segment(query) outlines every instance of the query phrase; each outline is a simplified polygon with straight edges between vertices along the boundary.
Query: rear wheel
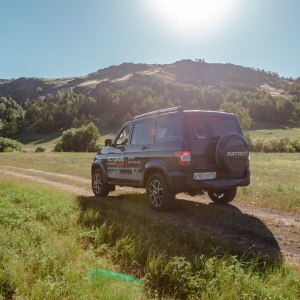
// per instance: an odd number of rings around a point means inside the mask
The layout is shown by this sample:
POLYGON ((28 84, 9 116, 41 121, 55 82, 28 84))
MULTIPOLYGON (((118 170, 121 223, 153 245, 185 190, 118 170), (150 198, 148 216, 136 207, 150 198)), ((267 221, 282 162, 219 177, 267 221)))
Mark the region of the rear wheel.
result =
POLYGON ((212 190, 208 191, 208 195, 213 202, 221 204, 227 204, 231 202, 235 197, 236 196, 237 188, 232 188, 234 189, 220 190, 212 190))
POLYGON ((92 176, 92 189, 95 196, 102 197, 107 196, 110 190, 109 185, 105 182, 103 174, 101 170, 99 169, 97 169, 93 171, 92 176))
POLYGON ((152 208, 153 209, 157 211, 164 211, 172 209, 174 205, 175 199, 175 193, 174 193, 170 191, 165 178, 162 174, 157 173, 150 176, 147 182, 146 189, 147 197, 149 201, 152 208))

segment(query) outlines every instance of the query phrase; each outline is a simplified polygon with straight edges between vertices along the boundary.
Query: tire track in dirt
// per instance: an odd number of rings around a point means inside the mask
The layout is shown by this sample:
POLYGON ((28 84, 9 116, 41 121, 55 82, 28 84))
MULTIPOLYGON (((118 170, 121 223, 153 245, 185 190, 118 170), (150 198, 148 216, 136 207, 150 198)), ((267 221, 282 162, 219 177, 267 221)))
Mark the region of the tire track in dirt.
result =
POLYGON ((9 175, 30 180, 35 182, 42 183, 57 187, 68 191, 75 194, 85 196, 92 196, 93 194, 90 188, 82 186, 84 184, 86 185, 90 183, 90 180, 76 176, 55 173, 32 169, 22 168, 4 165, 1 164, 0 173, 9 175), (80 186, 76 185, 75 182, 77 182, 80 186))

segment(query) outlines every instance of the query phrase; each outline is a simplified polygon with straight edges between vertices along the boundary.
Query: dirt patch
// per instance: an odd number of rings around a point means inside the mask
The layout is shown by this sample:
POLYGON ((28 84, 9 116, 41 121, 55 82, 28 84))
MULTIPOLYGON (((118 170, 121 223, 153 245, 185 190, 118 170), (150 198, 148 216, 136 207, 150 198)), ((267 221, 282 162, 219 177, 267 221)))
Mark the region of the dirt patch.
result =
POLYGON ((269 93, 274 97, 279 96, 288 97, 292 96, 290 94, 286 92, 283 89, 276 87, 269 85, 271 84, 265 83, 260 86, 260 88, 264 91, 265 91, 269 93))
MULTIPOLYGON (((183 194, 178 194, 176 198, 183 201, 178 201, 174 211, 166 213, 158 213, 150 210, 146 213, 153 214, 154 217, 163 218, 168 221, 180 226, 184 226, 204 230, 228 240, 237 242, 264 255, 275 256, 282 256, 286 262, 293 265, 300 266, 300 217, 295 215, 273 212, 265 208, 260 208, 249 205, 235 204, 222 206, 214 204, 205 196, 197 197, 193 197, 183 194)), ((23 168, 1 165, 0 168, 1 177, 7 175, 23 178, 37 182, 54 186, 68 191, 77 195, 88 197, 93 196, 90 185, 90 180, 82 177, 74 176, 23 168)), ((112 193, 114 199, 126 196, 135 193, 144 193, 146 190, 140 189, 121 188, 117 187, 116 191, 112 193)))

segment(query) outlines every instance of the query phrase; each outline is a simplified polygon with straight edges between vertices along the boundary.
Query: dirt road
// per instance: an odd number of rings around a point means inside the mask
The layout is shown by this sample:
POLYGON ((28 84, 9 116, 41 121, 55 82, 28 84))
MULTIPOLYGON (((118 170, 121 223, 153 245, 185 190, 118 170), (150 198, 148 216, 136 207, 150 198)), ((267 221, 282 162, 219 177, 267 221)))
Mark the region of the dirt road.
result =
MULTIPOLYGON (((197 229, 205 230, 213 235, 217 235, 222 238, 229 241, 235 241, 264 255, 271 256, 282 256, 285 261, 290 264, 300 266, 300 216, 290 215, 283 213, 272 212, 267 209, 256 207, 252 204, 244 205, 234 203, 231 205, 222 206, 211 203, 207 197, 203 196, 190 197, 184 194, 179 194, 176 198, 183 201, 177 201, 176 209, 172 212, 164 213, 159 213, 152 211, 143 203, 141 203, 141 209, 147 209, 149 214, 161 218, 178 225, 191 227, 197 229)), ((48 172, 32 169, 28 169, 3 165, 0 165, 0 177, 10 175, 54 186, 82 196, 93 197, 90 185, 90 180, 81 177, 48 172)), ((144 189, 134 190, 127 188, 117 188, 113 195, 112 200, 119 197, 123 197, 137 192, 144 193, 144 189)))

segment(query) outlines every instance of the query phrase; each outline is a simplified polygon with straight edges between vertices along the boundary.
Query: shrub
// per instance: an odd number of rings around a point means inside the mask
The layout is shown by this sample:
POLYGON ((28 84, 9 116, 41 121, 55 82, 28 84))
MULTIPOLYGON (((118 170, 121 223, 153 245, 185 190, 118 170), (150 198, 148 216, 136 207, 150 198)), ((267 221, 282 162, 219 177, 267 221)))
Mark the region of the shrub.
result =
POLYGON ((269 141, 264 141, 260 139, 255 141, 251 143, 250 147, 250 151, 256 152, 275 153, 291 153, 300 152, 300 138, 298 138, 291 140, 287 138, 282 138, 284 139, 277 140, 273 139, 269 141))
POLYGON ((46 148, 42 146, 40 146, 36 148, 35 152, 45 152, 46 150, 46 148))
POLYGON ((288 145, 285 145, 284 150, 284 152, 290 153, 294 153, 296 151, 294 147, 290 144, 286 144, 288 145))
POLYGON ((277 139, 273 139, 268 143, 270 143, 272 151, 270 152, 276 152, 274 153, 281 152, 280 147, 280 141, 276 140, 277 139))
POLYGON ((253 149, 252 147, 251 151, 258 152, 263 152, 264 144, 263 140, 259 140, 261 139, 257 140, 254 144, 253 142, 253 149))
POLYGON ((263 152, 268 153, 276 152, 278 151, 274 151, 273 144, 270 142, 266 142, 265 144, 264 142, 263 148, 263 152))
POLYGON ((300 137, 299 137, 295 139, 290 141, 291 146, 292 145, 296 152, 300 152, 300 137))
POLYGON ((92 121, 89 125, 85 126, 84 125, 79 128, 72 128, 68 130, 63 132, 63 134, 61 138, 56 145, 54 149, 55 152, 93 152, 98 151, 99 147, 100 136, 97 128, 92 121))
POLYGON ((253 147, 253 141, 250 136, 249 132, 245 132, 245 134, 244 135, 248 144, 250 149, 254 148, 253 147))
POLYGON ((4 147, 4 152, 13 152, 14 150, 14 149, 10 147, 6 147, 5 149, 4 147))
POLYGON ((0 152, 8 152, 19 151, 23 151, 23 144, 20 143, 20 142, 7 138, 0 137, 0 152))

